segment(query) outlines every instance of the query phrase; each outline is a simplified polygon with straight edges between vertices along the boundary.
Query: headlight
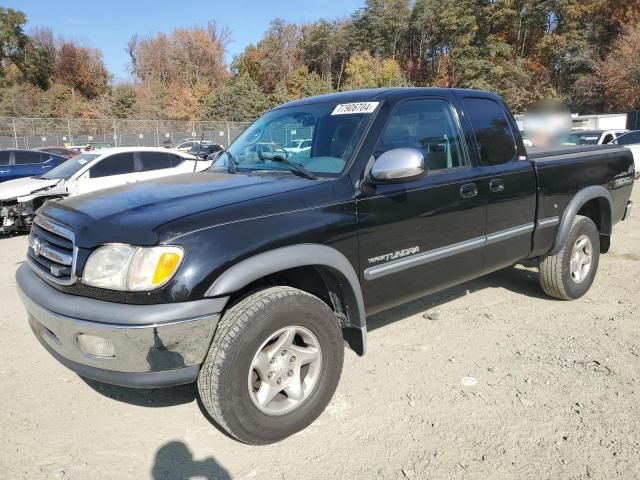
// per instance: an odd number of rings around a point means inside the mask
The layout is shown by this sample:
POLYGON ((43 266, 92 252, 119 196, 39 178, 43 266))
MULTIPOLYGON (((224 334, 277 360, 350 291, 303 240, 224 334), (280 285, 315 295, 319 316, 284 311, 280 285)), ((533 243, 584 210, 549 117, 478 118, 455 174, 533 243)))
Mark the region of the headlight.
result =
POLYGON ((182 247, 172 246, 140 247, 116 244, 111 244, 100 247, 91 254, 85 266, 82 280, 84 284, 101 288, 124 291, 149 291, 160 287, 168 282, 176 272, 182 260, 184 253, 182 247))

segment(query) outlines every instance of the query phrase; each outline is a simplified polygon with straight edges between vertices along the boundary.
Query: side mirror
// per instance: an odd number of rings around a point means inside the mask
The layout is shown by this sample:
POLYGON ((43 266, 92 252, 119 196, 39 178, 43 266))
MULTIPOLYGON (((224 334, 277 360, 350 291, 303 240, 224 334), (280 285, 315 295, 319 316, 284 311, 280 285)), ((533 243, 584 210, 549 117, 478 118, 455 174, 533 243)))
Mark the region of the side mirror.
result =
POLYGON ((424 156, 419 150, 412 148, 396 148, 385 152, 376 160, 371 170, 371 177, 374 181, 381 182, 397 183, 406 182, 418 179, 426 174, 424 163, 424 156))

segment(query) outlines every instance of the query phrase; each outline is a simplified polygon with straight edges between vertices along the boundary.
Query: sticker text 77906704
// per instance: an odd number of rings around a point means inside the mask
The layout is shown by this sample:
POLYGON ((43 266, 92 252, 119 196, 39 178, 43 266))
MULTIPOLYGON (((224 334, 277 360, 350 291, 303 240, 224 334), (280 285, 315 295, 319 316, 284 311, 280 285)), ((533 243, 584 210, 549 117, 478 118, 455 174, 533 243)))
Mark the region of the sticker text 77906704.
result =
POLYGON ((366 114, 374 112, 379 103, 379 102, 360 102, 356 103, 340 104, 335 107, 331 115, 359 114, 366 113, 366 114))

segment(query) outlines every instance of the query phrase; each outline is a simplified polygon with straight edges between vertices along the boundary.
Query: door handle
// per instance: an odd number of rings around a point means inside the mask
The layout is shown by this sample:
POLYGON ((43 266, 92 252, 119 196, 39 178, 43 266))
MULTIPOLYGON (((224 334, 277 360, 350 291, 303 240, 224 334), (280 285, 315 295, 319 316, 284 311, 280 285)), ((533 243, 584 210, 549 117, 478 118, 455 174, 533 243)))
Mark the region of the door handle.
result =
POLYGON ((0 174, 9 173, 9 170, 0 170, 0 174))
POLYGON ((491 192, 496 193, 503 191, 505 187, 502 179, 494 179, 492 180, 491 180, 489 185, 490 189, 491 192))
POLYGON ((471 198, 477 196, 478 192, 477 184, 473 183, 469 183, 469 184, 462 185, 460 189, 460 194, 462 198, 471 198))

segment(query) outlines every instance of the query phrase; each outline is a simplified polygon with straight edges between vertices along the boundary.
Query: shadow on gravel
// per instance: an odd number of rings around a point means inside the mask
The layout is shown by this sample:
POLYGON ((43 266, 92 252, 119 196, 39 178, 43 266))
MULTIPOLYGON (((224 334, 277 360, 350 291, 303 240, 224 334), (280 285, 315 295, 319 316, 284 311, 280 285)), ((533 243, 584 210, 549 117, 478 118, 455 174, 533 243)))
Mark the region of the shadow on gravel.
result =
POLYGON ((109 398, 122 402, 140 406, 153 407, 166 407, 189 403, 193 402, 196 398, 196 387, 195 383, 173 387, 152 389, 137 389, 105 384, 91 379, 80 377, 87 385, 97 392, 109 398))
POLYGON ((231 480, 231 477, 226 469, 217 463, 213 457, 209 457, 203 460, 199 461, 194 460, 192 453, 184 443, 177 441, 172 441, 164 445, 157 451, 151 473, 153 480, 168 479, 192 479, 201 478, 223 480, 231 480))
POLYGON ((520 265, 510 267, 459 285, 377 314, 367 319, 367 329, 371 331, 385 326, 402 319, 439 306, 472 293, 489 288, 502 288, 525 296, 552 301, 557 301, 545 295, 538 282, 538 274, 527 269, 535 266, 535 263, 527 263, 524 267, 520 265))

